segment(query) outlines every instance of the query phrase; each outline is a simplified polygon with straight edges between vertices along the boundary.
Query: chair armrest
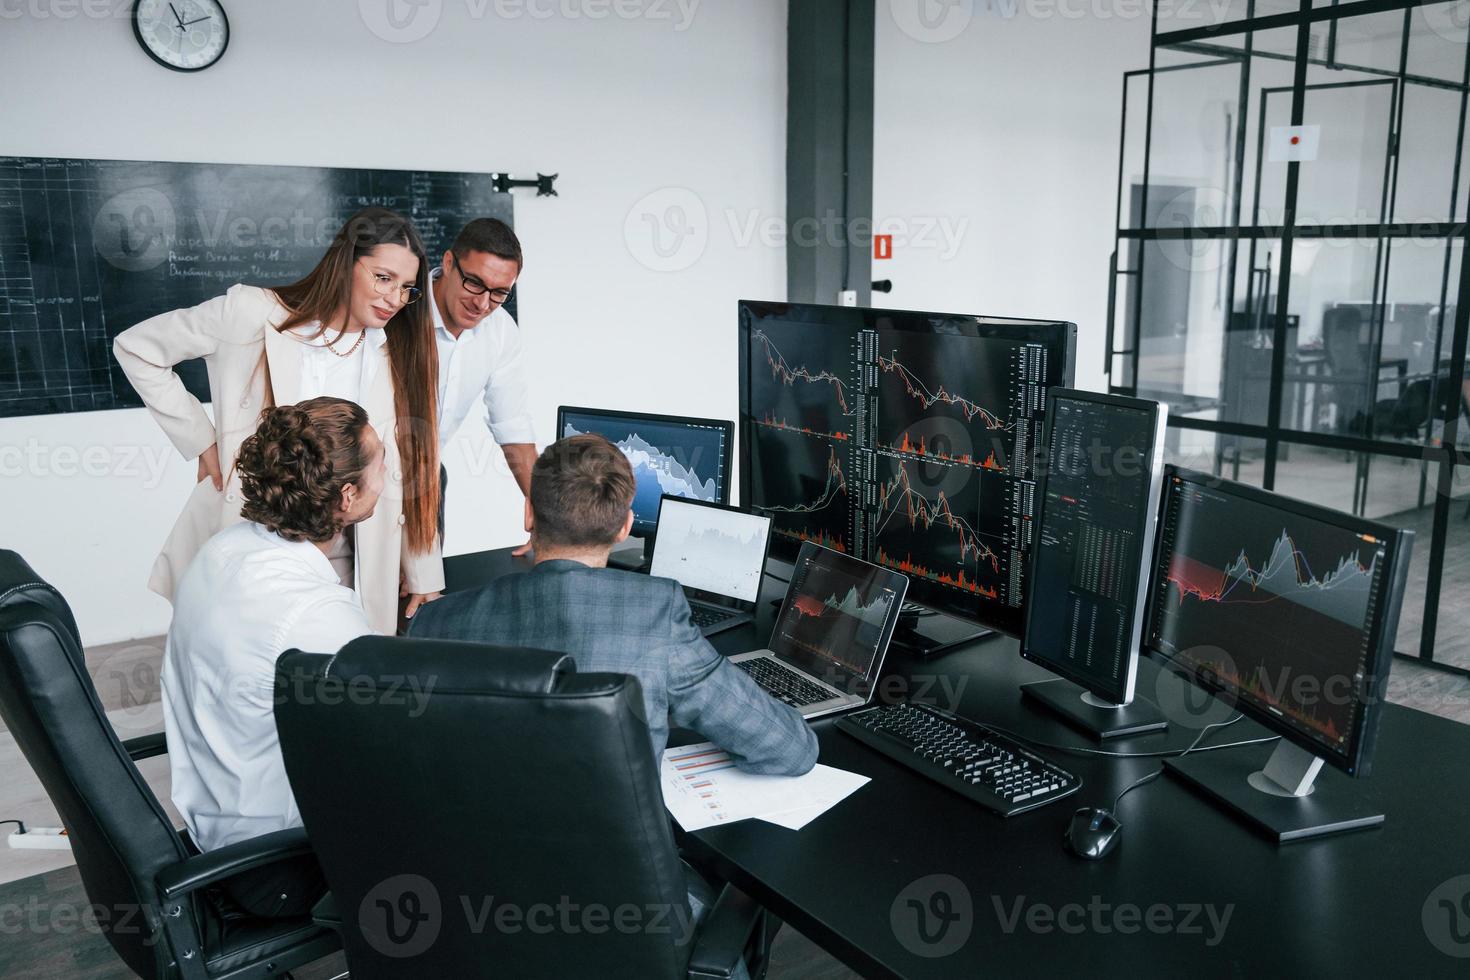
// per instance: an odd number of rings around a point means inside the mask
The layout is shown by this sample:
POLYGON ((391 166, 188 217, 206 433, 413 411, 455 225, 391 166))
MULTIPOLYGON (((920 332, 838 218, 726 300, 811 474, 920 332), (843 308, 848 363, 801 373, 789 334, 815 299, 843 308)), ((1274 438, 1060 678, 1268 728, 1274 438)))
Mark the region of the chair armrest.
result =
POLYGON ((342 921, 335 897, 329 890, 313 908, 311 914, 314 924, 340 933, 342 921))
POLYGON ((726 980, 732 977, 755 930, 763 924, 766 910, 757 902, 728 883, 722 890, 714 905, 701 925, 687 968, 688 977, 726 980))
POLYGON ((136 762, 166 754, 167 750, 165 733, 158 732, 125 740, 121 743, 132 760, 136 762))
POLYGON ((191 857, 165 868, 156 875, 156 882, 161 899, 167 901, 230 878, 240 873, 286 859, 311 854, 312 850, 304 828, 293 828, 264 835, 191 857))

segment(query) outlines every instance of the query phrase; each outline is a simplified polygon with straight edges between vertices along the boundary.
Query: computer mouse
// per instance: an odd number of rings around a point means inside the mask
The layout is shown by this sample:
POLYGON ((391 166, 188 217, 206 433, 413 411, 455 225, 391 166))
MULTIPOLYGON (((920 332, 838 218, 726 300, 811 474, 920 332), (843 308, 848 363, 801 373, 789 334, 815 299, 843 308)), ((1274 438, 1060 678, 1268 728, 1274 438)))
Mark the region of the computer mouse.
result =
POLYGON ((1064 837, 1068 850, 1085 859, 1096 860, 1106 856, 1117 844, 1122 826, 1111 812, 1103 808, 1086 807, 1076 810, 1064 837))

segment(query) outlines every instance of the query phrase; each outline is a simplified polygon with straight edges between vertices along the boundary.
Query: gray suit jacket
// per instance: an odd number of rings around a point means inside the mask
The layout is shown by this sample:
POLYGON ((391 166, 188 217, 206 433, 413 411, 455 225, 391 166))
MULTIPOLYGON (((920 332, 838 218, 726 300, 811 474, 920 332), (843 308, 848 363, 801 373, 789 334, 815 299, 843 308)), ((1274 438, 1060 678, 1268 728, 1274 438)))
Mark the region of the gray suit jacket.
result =
POLYGON ((740 769, 753 773, 792 775, 806 773, 816 763, 818 748, 815 736, 797 711, 775 700, 715 650, 690 621, 690 611, 681 587, 674 580, 585 565, 565 559, 540 562, 530 573, 505 576, 476 591, 452 594, 420 609, 412 621, 409 636, 538 648, 571 654, 582 672, 620 672, 639 679, 656 760, 667 745, 670 723, 696 731, 732 755, 740 769))

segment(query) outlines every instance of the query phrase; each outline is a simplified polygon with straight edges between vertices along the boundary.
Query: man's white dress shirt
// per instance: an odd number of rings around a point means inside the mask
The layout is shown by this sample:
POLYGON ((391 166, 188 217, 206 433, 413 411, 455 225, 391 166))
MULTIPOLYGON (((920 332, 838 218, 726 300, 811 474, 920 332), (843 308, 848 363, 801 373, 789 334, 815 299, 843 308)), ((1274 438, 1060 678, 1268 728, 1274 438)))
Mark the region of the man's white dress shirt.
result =
POLYGON ((477 399, 482 399, 489 431, 499 445, 534 443, 535 439, 518 325, 512 316, 501 306, 473 328, 463 331, 456 339, 446 327, 432 293, 443 272, 437 270, 430 280, 429 304, 434 323, 439 359, 439 437, 442 450, 469 415, 477 399))
POLYGON ((276 658, 290 648, 333 654, 352 639, 372 633, 356 593, 343 585, 322 551, 310 542, 290 542, 256 523, 244 522, 223 530, 210 539, 188 567, 178 586, 162 670, 162 702, 172 779, 172 798, 198 848, 205 851, 302 824, 282 759, 273 713, 276 658))

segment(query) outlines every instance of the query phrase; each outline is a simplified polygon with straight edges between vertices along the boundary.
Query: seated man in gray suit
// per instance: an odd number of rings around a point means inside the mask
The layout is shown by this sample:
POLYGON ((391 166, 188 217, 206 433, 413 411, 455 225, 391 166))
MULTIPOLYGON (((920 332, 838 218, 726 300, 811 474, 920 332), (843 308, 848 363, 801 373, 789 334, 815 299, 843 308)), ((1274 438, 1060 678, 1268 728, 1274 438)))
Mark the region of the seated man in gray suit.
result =
POLYGON ((797 711, 775 700, 715 651, 690 620, 690 609, 677 582, 605 567, 612 547, 628 538, 633 519, 634 475, 623 453, 599 435, 577 435, 548 446, 533 466, 525 519, 537 563, 530 574, 506 576, 477 591, 451 595, 421 609, 411 622, 410 636, 542 648, 572 655, 580 671, 626 673, 639 678, 656 760, 667 745, 670 723, 697 732, 729 753, 742 770, 758 774, 799 775, 811 770, 819 754, 816 738, 797 711))

